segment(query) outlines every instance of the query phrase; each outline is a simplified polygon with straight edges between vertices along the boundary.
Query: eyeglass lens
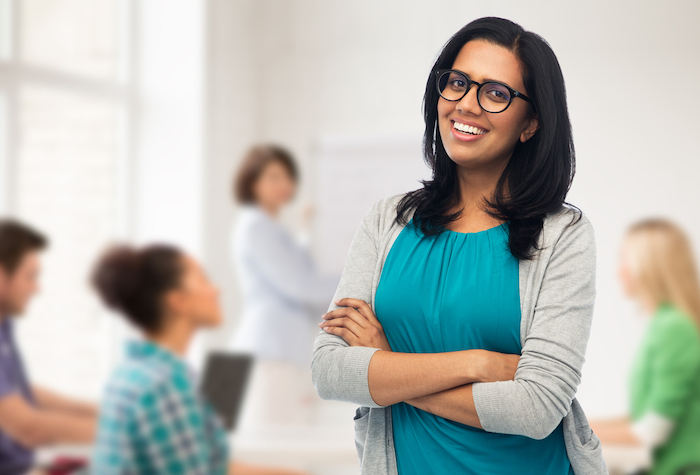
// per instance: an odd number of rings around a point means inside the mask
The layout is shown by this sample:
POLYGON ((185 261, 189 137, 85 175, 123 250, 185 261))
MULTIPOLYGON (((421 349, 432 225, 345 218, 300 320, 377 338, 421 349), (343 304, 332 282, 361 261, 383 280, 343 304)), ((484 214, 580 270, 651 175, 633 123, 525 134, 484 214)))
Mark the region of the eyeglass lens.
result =
MULTIPOLYGON (((507 107, 511 100, 511 93, 504 85, 496 83, 487 82, 483 84, 479 91, 478 101, 482 108, 488 112, 501 112, 507 107)), ((446 71, 439 76, 438 81, 438 89, 441 96, 447 100, 452 101, 458 101, 466 94, 469 82, 464 75, 451 71, 446 71)))

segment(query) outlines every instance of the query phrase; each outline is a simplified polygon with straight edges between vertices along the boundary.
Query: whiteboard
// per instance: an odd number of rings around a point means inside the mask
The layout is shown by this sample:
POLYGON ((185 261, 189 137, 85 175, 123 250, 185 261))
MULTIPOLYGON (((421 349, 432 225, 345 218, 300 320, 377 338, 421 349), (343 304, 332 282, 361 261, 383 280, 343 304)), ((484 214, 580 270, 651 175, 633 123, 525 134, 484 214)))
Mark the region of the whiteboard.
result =
POLYGON ((385 197, 421 188, 420 180, 431 178, 431 171, 424 163, 422 153, 422 132, 409 134, 398 134, 378 136, 328 137, 319 142, 317 150, 318 173, 317 180, 316 215, 314 233, 314 245, 319 266, 323 271, 337 273, 342 271, 350 244, 363 217, 375 202, 385 197))

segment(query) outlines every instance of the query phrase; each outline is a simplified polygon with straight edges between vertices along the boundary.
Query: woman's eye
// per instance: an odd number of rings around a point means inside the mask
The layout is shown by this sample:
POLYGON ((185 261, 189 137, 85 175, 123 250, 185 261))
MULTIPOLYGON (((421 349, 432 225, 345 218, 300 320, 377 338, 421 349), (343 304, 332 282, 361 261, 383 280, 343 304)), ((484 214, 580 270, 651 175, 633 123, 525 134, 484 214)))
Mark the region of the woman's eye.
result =
POLYGON ((486 90, 487 98, 488 96, 492 100, 502 102, 508 101, 510 96, 508 92, 504 89, 500 87, 491 87, 486 90))
POLYGON ((450 83, 451 87, 455 89, 463 89, 466 87, 466 83, 462 80, 458 79, 453 79, 450 83))

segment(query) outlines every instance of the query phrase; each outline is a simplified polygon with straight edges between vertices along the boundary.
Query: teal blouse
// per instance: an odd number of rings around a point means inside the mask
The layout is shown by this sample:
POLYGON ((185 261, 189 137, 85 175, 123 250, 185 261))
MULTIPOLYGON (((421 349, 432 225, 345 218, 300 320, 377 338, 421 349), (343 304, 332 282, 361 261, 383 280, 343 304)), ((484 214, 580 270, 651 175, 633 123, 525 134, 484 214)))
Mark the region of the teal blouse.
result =
MULTIPOLYGON (((477 233, 460 233, 447 230, 435 236, 425 236, 412 222, 400 232, 387 257, 376 292, 375 309, 393 351, 411 353, 432 353, 479 349, 511 354, 521 354, 520 327, 519 263, 508 250, 508 223, 477 233)), ((492 433, 442 418, 403 403, 392 405, 393 434, 399 475, 466 474, 573 475, 566 452, 561 424, 545 439, 537 440, 515 435, 492 433)))

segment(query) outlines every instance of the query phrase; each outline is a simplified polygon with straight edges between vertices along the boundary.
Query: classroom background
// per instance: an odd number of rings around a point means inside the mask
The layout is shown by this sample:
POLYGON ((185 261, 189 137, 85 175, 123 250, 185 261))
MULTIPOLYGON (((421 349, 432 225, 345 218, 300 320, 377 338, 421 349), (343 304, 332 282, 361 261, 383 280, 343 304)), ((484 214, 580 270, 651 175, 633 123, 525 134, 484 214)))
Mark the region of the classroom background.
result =
MULTIPOLYGON (((301 168, 299 195, 282 219, 292 229, 298 229, 301 215, 311 204, 315 211, 310 241, 314 254, 324 271, 341 272, 348 244, 364 212, 381 197, 417 188, 428 172, 421 160, 421 103, 428 72, 439 50, 453 32, 475 18, 492 15, 506 17, 547 38, 560 62, 566 82, 577 157, 577 173, 568 200, 583 210, 595 227, 598 250, 597 299, 592 333, 578 398, 590 418, 614 416, 627 412, 627 374, 646 322, 623 296, 616 275, 619 247, 625 228, 640 217, 665 216, 680 224, 700 250, 698 120, 700 72, 700 3, 691 0, 558 2, 549 1, 283 0, 0 0, 0 214, 18 217, 46 233, 53 243, 45 256, 42 292, 19 327, 19 337, 32 379, 68 394, 97 400, 109 370, 117 362, 130 329, 107 314, 87 285, 87 274, 98 252, 114 240, 173 242, 199 258, 221 290, 226 319, 224 327, 199 337, 189 358, 196 366, 209 350, 225 349, 237 327, 241 302, 230 251, 230 231, 239 211, 231 196, 231 178, 243 154, 254 143, 273 142, 291 149, 301 168)), ((239 457, 302 465, 315 457, 314 473, 356 473, 352 428, 353 407, 339 403, 319 406, 313 425, 263 434, 234 434, 239 457)), ((610 454, 624 464, 643 455, 627 452, 610 454)))

